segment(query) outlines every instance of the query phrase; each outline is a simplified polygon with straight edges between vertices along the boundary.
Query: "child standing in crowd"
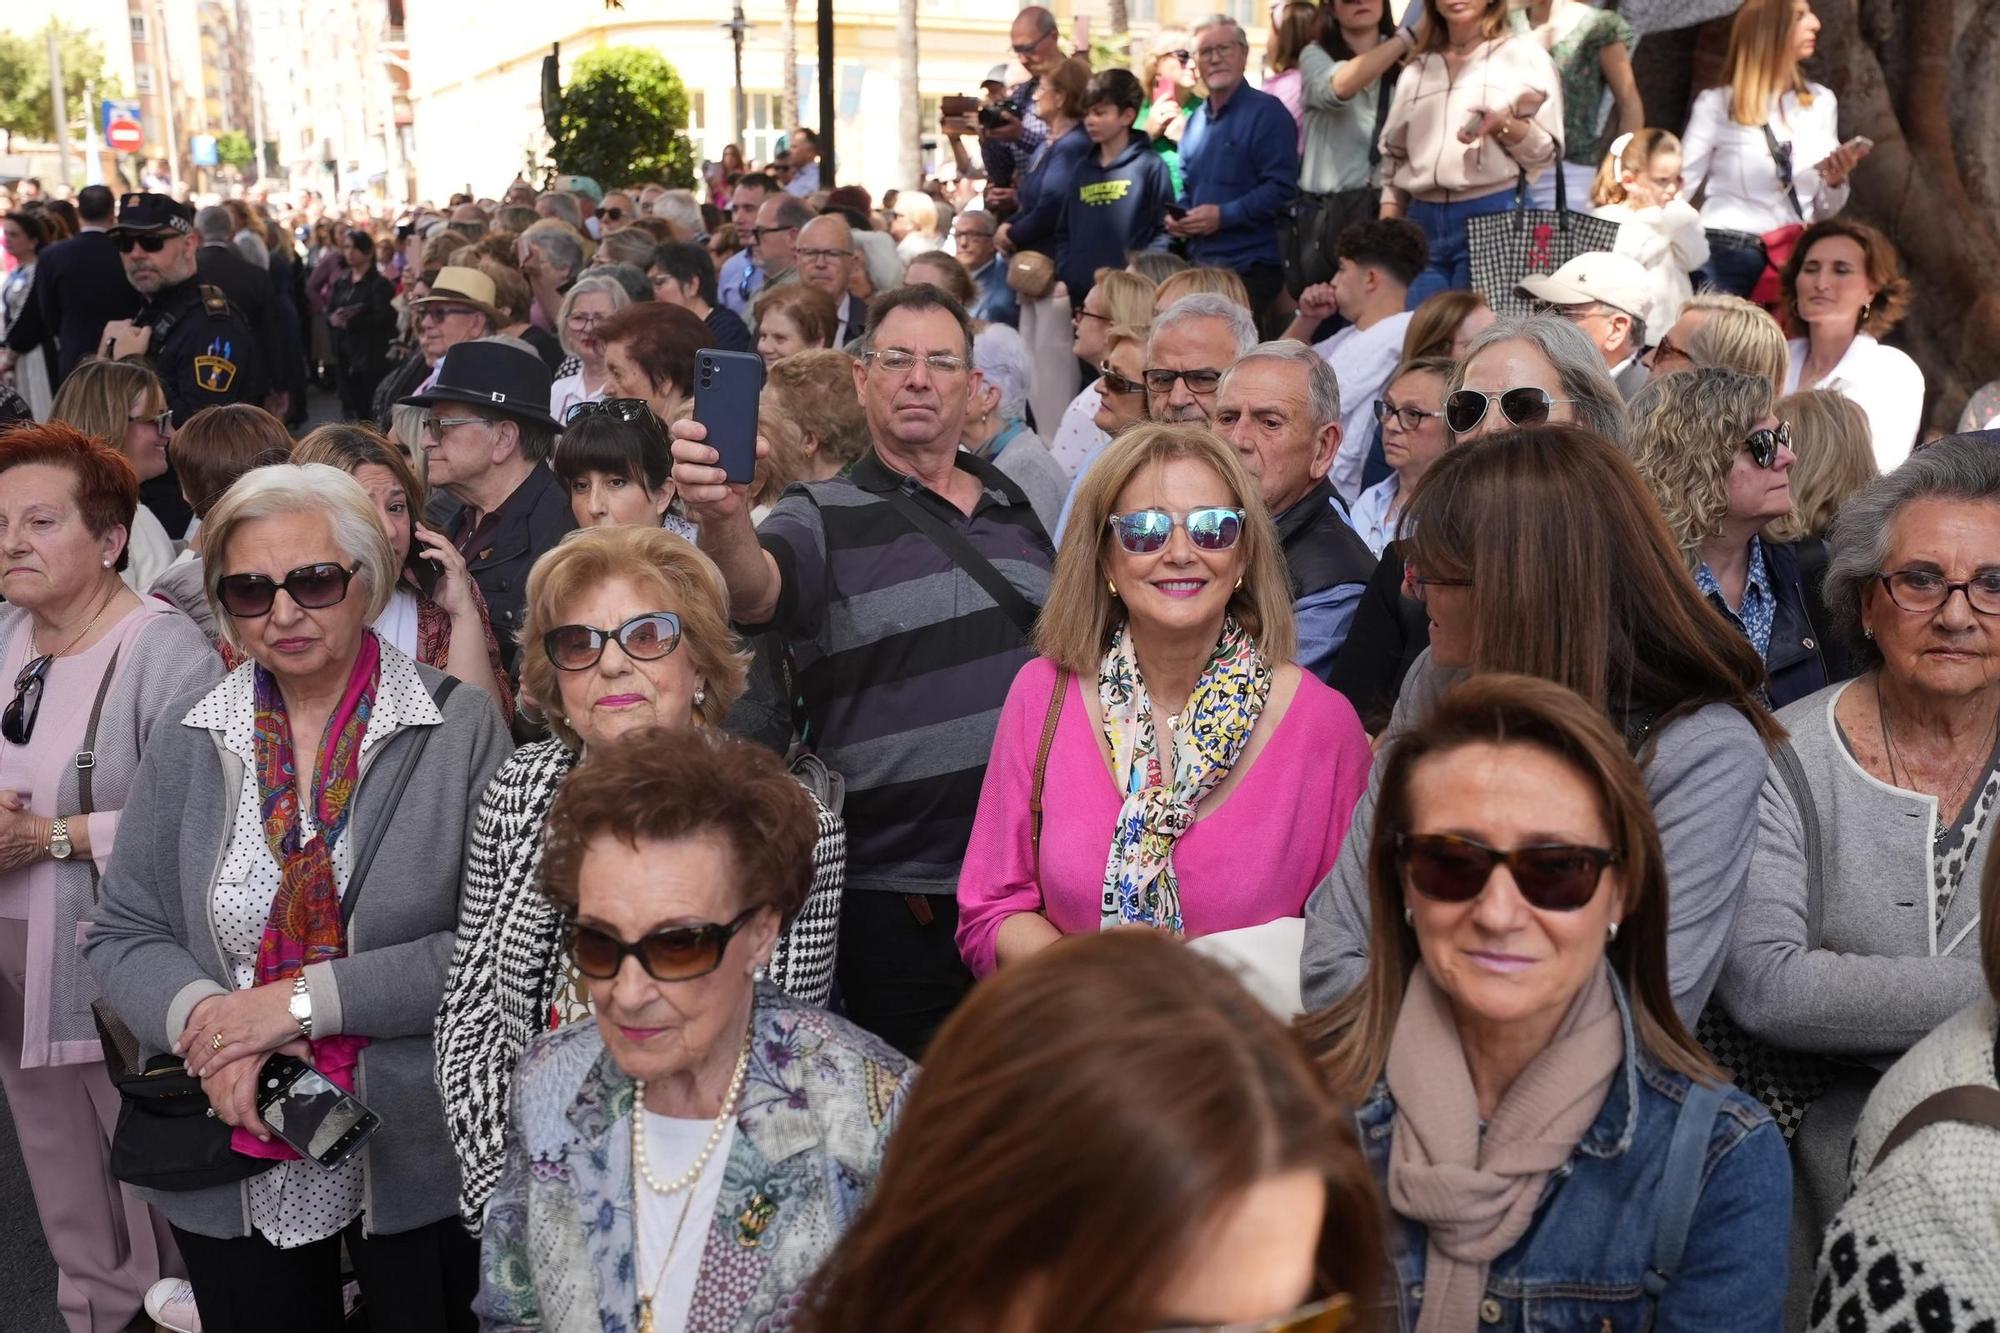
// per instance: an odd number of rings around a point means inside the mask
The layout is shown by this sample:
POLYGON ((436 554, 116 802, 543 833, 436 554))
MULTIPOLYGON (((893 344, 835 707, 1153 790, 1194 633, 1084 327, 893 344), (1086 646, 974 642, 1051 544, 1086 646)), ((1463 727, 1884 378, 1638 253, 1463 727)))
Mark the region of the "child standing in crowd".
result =
POLYGON ((1082 303, 1100 267, 1122 268, 1128 252, 1165 248, 1164 217, 1174 198, 1168 168, 1150 149, 1149 141, 1133 132, 1144 91, 1130 70, 1112 69, 1093 75, 1084 93, 1084 129, 1096 149, 1078 169, 1064 212, 1061 275, 1074 303, 1082 303))
POLYGON ((1618 137, 1603 160, 1590 196, 1595 215, 1622 223, 1613 250, 1643 264, 1652 274, 1657 285, 1653 301, 1643 315, 1647 328, 1663 332, 1672 326, 1693 291, 1690 274, 1708 261, 1709 245, 1698 211, 1681 196, 1681 142, 1669 131, 1651 128, 1618 137))

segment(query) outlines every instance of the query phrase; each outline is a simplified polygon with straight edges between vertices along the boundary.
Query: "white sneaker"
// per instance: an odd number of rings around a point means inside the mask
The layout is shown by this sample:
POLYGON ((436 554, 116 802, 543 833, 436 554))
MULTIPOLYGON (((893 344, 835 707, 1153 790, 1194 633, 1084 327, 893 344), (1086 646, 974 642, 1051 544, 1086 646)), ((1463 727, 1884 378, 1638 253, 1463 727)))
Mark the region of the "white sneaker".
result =
POLYGON ((201 1333, 202 1327, 191 1285, 185 1279, 167 1278, 155 1283, 144 1296, 145 1312, 164 1329, 177 1333, 201 1333))

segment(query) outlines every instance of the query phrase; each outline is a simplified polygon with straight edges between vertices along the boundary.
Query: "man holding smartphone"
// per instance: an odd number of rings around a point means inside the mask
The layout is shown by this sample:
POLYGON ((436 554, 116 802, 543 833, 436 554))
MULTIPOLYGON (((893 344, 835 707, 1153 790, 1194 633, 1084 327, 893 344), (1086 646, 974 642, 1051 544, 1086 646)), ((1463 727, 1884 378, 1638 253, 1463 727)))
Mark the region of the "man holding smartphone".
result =
POLYGON ((1031 108, 1038 81, 1053 72, 1065 57, 1061 46, 1056 18, 1047 8, 1037 5, 1021 9, 1010 29, 1011 52, 1031 77, 1010 89, 996 106, 1000 123, 991 126, 981 123, 980 139, 989 182, 987 193, 988 206, 995 209, 1010 205, 1018 168, 1026 164, 1047 137, 1047 127, 1031 108))

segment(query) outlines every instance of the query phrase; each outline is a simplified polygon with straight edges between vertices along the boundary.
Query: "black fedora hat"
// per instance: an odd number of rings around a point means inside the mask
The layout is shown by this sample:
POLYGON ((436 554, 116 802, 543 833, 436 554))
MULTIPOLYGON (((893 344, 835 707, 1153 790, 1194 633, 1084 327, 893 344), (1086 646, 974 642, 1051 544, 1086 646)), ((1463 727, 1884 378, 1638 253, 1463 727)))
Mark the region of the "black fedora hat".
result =
POLYGON ((399 405, 429 407, 443 402, 475 405, 500 414, 562 430, 550 414, 551 376, 546 363, 536 353, 496 341, 476 340, 456 344, 447 350, 434 384, 428 391, 399 400, 399 405))

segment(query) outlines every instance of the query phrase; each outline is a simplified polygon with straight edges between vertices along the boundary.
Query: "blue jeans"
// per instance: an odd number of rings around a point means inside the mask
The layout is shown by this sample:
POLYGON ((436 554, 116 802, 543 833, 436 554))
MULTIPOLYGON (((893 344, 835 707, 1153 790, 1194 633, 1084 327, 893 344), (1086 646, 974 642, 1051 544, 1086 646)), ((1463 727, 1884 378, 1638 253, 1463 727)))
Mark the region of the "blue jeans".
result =
MULTIPOLYGON (((1711 244, 1710 256, 1704 268, 1707 284, 1720 292, 1748 298, 1766 268, 1766 254, 1761 244, 1748 247, 1734 247, 1721 245, 1712 231, 1709 235, 1711 244)), ((1697 279, 1695 286, 1699 289, 1703 284, 1697 279)))
POLYGON ((1504 189, 1487 196, 1461 202, 1433 203, 1412 199, 1407 217, 1424 232, 1429 246, 1428 264, 1409 289, 1407 308, 1414 310, 1422 301, 1441 291, 1471 288, 1470 261, 1465 225, 1470 218, 1508 210, 1513 206, 1513 190, 1504 189))

